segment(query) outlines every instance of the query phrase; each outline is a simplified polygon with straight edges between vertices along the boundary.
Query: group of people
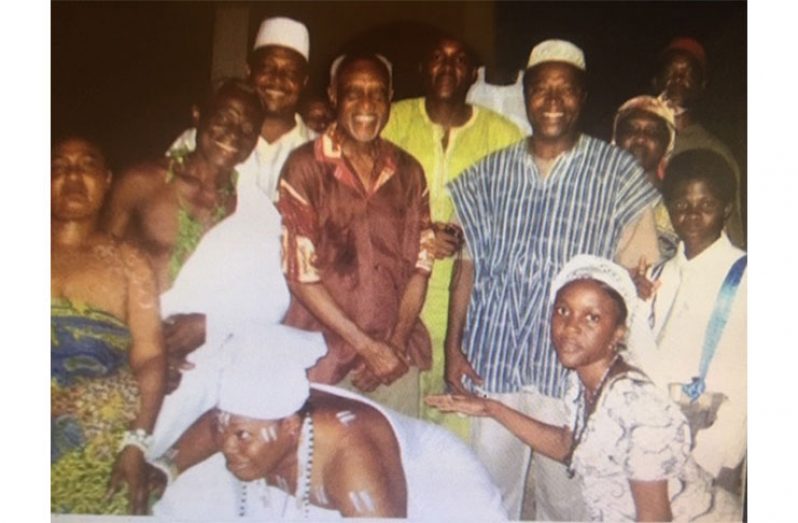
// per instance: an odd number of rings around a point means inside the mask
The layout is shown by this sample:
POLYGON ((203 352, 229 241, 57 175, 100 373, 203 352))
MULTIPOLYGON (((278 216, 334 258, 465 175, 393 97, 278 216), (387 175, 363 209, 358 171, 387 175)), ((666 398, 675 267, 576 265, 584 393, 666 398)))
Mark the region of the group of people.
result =
POLYGON ((458 36, 435 34, 419 62, 425 96, 393 102, 393 67, 384 56, 366 52, 344 54, 332 64, 327 99, 301 102, 309 79, 310 35, 302 22, 277 16, 263 20, 248 59, 248 78, 225 80, 194 109, 194 126, 177 138, 163 157, 112 176, 97 142, 69 135, 52 143, 52 320, 51 511, 59 513, 151 513, 173 519, 392 517, 437 521, 521 519, 523 503, 538 520, 739 520, 742 514, 746 448, 746 260, 740 214, 739 169, 728 149, 696 120, 695 110, 706 82, 706 52, 693 38, 677 38, 663 51, 654 94, 634 97, 617 110, 611 144, 580 132, 580 113, 587 100, 587 65, 581 48, 561 39, 536 43, 514 87, 490 85, 474 51, 458 36))

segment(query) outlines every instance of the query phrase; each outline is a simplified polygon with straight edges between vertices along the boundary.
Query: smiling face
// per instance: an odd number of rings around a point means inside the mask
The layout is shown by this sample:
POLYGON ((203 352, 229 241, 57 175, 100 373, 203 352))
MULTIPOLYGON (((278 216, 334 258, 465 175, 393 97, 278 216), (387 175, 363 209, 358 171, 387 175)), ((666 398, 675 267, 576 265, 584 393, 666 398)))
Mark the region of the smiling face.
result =
POLYGON ((575 139, 578 132, 577 123, 586 98, 586 94, 581 71, 569 64, 560 62, 546 62, 529 69, 524 77, 524 86, 527 116, 533 129, 533 139, 549 143, 570 142, 575 139))
POLYGON ((246 159, 251 153, 257 142, 264 116, 263 110, 256 96, 232 88, 222 89, 213 99, 206 109, 201 112, 197 128, 197 149, 206 160, 221 169, 231 169, 246 159))
POLYGON ((292 459, 295 455, 297 439, 295 434, 299 424, 298 416, 293 416, 279 420, 260 420, 221 412, 217 420, 217 442, 225 457, 227 469, 241 481, 250 481, 264 477, 279 470, 286 460, 292 459))
POLYGON ((560 289, 557 294, 553 308, 551 331, 552 338, 560 363, 567 369, 604 368, 614 356, 616 345, 622 340, 625 333, 625 310, 622 311, 620 298, 611 296, 609 288, 596 280, 581 279, 572 281, 560 289))
POLYGON ((110 184, 110 173, 103 155, 97 146, 86 140, 79 138, 70 138, 59 143, 54 147, 51 157, 51 217, 61 220, 74 220, 93 217, 98 215, 110 184))
POLYGON ((660 161, 666 152, 670 139, 670 135, 665 121, 658 117, 648 112, 640 110, 634 110, 618 122, 616 141, 617 145, 632 154, 647 173, 652 173, 656 170, 660 161))
POLYGON ((330 89, 330 98, 336 109, 336 119, 339 129, 349 138, 362 144, 370 142, 377 138, 387 122, 390 110, 390 100, 392 96, 387 69, 376 58, 372 60, 364 58, 342 63, 336 78, 336 85, 330 89))
POLYGON ((250 57, 249 64, 250 72, 249 77, 250 81, 255 87, 263 103, 267 116, 288 117, 293 117, 297 109, 301 93, 308 81, 308 65, 304 57, 295 50, 280 46, 270 45, 255 50, 250 57))
POLYGON ((463 43, 450 38, 441 38, 429 54, 422 66, 422 73, 426 97, 431 99, 444 100, 454 100, 464 103, 469 89, 476 79, 476 71, 471 56, 463 43))

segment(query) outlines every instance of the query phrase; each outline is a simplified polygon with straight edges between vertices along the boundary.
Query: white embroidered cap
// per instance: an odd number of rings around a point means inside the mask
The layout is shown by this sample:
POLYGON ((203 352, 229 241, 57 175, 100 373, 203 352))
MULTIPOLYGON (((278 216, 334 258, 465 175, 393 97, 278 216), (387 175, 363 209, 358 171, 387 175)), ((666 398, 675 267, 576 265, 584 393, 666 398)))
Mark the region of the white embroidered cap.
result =
POLYGON ((582 279, 593 279, 606 284, 618 292, 623 299, 629 312, 627 320, 627 326, 637 306, 638 301, 636 288, 627 270, 623 267, 605 258, 586 254, 581 254, 573 257, 564 265, 553 281, 550 294, 550 302, 554 301, 559 290, 572 281, 582 279))
POLYGON ((241 334, 235 334, 225 344, 223 349, 232 353, 230 360, 222 372, 219 393, 218 409, 233 414, 263 420, 282 419, 299 411, 309 396, 309 382, 306 370, 327 352, 327 348, 321 333, 305 331, 282 325, 254 326, 241 334))
POLYGON ((275 45, 289 48, 297 51, 307 60, 309 60, 309 34, 305 25, 295 20, 285 17, 272 17, 264 20, 261 24, 254 43, 253 50, 270 45, 275 45))
POLYGON ((585 72, 586 65, 583 51, 578 47, 572 43, 564 40, 550 39, 540 43, 533 48, 530 54, 527 66, 528 69, 542 63, 549 62, 562 62, 570 64, 585 72))

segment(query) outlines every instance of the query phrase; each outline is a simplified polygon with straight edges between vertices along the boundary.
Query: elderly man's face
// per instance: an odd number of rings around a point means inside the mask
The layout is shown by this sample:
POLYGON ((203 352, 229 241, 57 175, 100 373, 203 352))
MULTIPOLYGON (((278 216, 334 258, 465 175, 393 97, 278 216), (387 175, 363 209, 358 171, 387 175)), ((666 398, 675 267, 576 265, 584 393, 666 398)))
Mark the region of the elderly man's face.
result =
POLYGON ((197 140, 197 150, 206 160, 222 169, 232 169, 239 163, 243 162, 251 153, 257 142, 263 120, 263 111, 261 107, 254 105, 257 100, 254 96, 247 97, 230 93, 218 96, 208 110, 210 114, 201 114, 198 127, 197 140))
POLYGON ((51 213, 53 218, 64 220, 82 219, 98 215, 110 183, 110 174, 104 156, 95 145, 87 141, 75 138, 66 140, 56 145, 51 156, 51 213))
POLYGON ((527 72, 524 84, 528 119, 533 129, 533 135, 537 140, 554 141, 573 138, 578 133, 577 126, 579 117, 586 98, 586 94, 579 71, 572 65, 560 62, 547 62, 538 65, 527 72))
POLYGON ((385 71, 372 61, 368 60, 358 60, 347 65, 345 69, 338 74, 336 88, 332 94, 332 100, 336 108, 338 128, 355 141, 363 143, 370 142, 377 138, 387 122, 390 110, 390 99, 392 94, 385 71))
POLYGON ((469 88, 474 82, 476 78, 476 71, 466 48, 460 41, 445 38, 440 40, 430 53, 422 66, 422 71, 427 98, 446 100, 454 99, 464 102, 469 88))
POLYGON ((664 92, 667 99, 676 105, 682 107, 689 107, 702 95, 704 87, 704 80, 700 66, 692 57, 681 52, 672 52, 662 66, 655 80, 656 87, 659 92, 664 92))
POLYGON ((666 123, 660 118, 648 112, 638 110, 631 113, 619 121, 616 133, 616 142, 618 146, 632 154, 647 173, 654 172, 667 149, 670 138, 666 123))
POLYGON ((225 457, 227 469, 241 481, 250 481, 262 478, 278 469, 284 462, 294 457, 296 448, 296 431, 299 425, 294 416, 280 420, 260 420, 221 412, 217 419, 217 442, 225 457))
POLYGON ((292 49, 280 46, 271 45, 257 50, 250 66, 250 81, 256 88, 263 102, 267 115, 276 115, 280 116, 293 115, 296 111, 301 93, 308 81, 307 62, 302 55, 292 49))

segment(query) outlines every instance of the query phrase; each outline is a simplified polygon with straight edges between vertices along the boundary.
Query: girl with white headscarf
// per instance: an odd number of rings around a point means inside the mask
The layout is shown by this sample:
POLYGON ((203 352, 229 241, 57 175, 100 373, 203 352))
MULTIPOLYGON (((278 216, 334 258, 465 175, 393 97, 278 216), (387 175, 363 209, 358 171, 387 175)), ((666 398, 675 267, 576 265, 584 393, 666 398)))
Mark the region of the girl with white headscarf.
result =
POLYGON ((553 282, 551 296, 553 302, 552 339, 560 362, 571 371, 565 396, 569 425, 561 427, 544 424, 491 399, 474 396, 449 395, 431 396, 426 402, 445 411, 492 417, 538 452, 567 464, 571 473, 579 477, 590 518, 597 521, 678 520, 714 519, 718 516, 713 510, 713 493, 709 479, 690 458, 690 429, 679 408, 630 362, 625 350, 626 343, 645 343, 648 338, 642 316, 635 313, 638 303, 635 288, 626 270, 608 260, 590 255, 577 255, 566 264, 553 282))

